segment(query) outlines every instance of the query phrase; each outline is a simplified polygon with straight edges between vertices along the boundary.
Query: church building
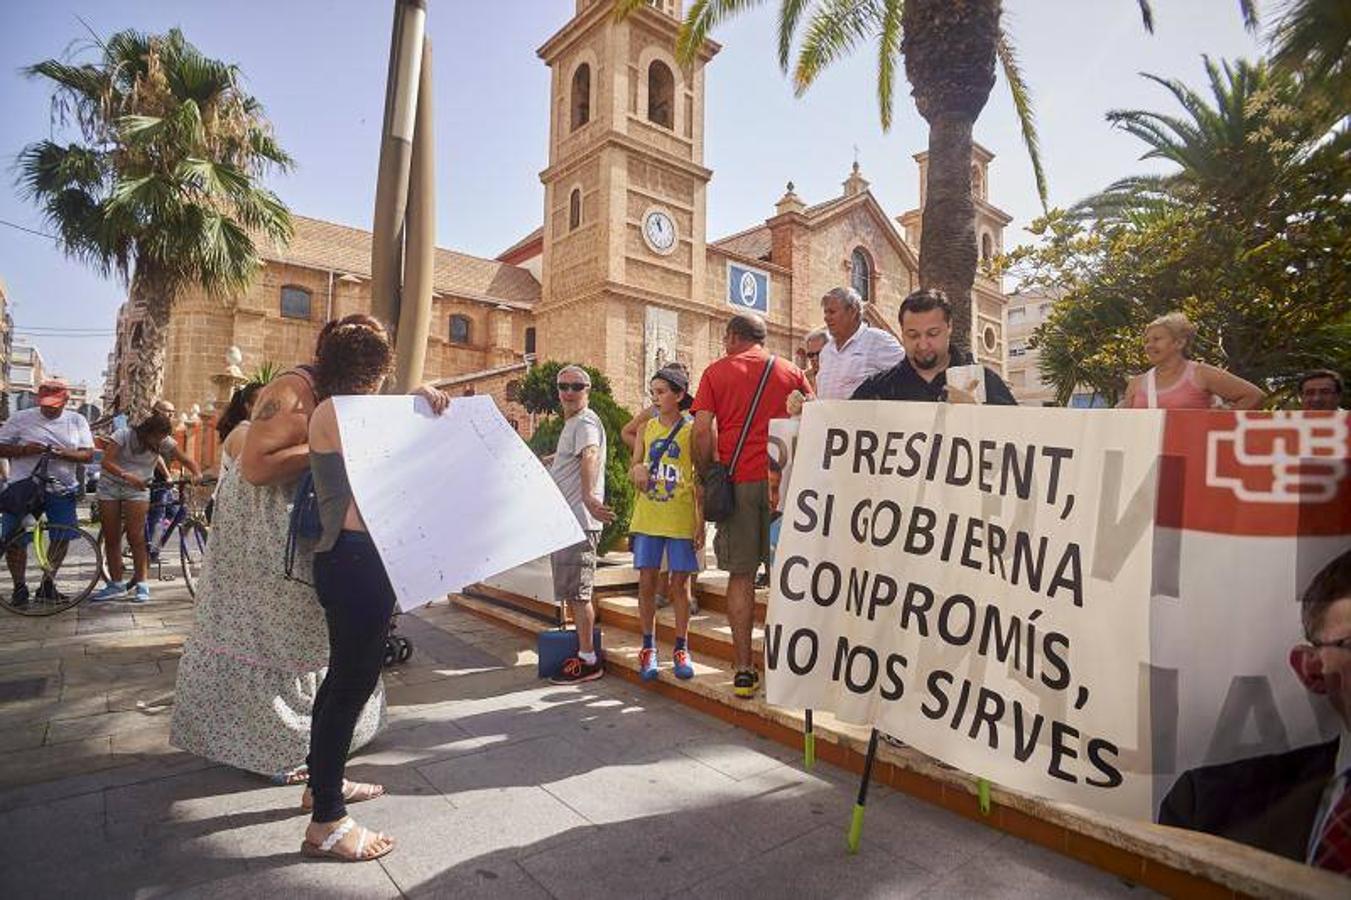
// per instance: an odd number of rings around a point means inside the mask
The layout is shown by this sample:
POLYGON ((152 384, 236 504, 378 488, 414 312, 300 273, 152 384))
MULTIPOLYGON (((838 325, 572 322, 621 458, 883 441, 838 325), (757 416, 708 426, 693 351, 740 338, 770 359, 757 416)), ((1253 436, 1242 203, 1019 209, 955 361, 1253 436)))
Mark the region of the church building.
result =
MULTIPOLYGON (((805 333, 822 324, 819 298, 833 287, 849 283, 868 301, 868 321, 897 332, 897 306, 918 283, 917 255, 927 153, 917 154, 921 208, 893 218, 878 204, 856 162, 835 197, 808 204, 790 182, 765 219, 729 236, 712 239, 706 233, 707 188, 713 174, 704 164, 704 104, 707 72, 721 47, 709 40, 688 69, 675 62, 675 43, 683 10, 681 0, 657 0, 617 23, 609 0, 577 0, 574 16, 537 51, 551 72, 550 122, 542 226, 492 259, 438 249, 435 262, 433 327, 424 375, 458 393, 491 394, 523 433, 530 429, 529 417, 515 400, 520 379, 535 359, 586 363, 608 374, 618 402, 634 411, 646 403, 646 384, 657 367, 672 359, 687 363, 695 377, 720 354, 727 316, 739 310, 756 310, 768 320, 770 350, 789 357, 805 333)), ((228 347, 240 347, 246 372, 266 361, 285 368, 310 359, 317 333, 327 319, 370 308, 370 232, 295 215, 295 237, 288 248, 262 247, 266 266, 247 293, 227 301, 192 293, 180 297, 172 314, 163 394, 182 411, 198 406, 206 415, 238 377, 224 361, 228 347)), ((998 281, 980 273, 973 292, 972 349, 981 362, 1004 369, 1004 298, 998 281)), ((1000 251, 1009 217, 987 199, 989 152, 976 145, 972 163, 980 255, 985 261, 1000 251)), ((120 311, 104 401, 111 410, 124 400, 130 363, 137 349, 140 311, 128 304, 120 311)))

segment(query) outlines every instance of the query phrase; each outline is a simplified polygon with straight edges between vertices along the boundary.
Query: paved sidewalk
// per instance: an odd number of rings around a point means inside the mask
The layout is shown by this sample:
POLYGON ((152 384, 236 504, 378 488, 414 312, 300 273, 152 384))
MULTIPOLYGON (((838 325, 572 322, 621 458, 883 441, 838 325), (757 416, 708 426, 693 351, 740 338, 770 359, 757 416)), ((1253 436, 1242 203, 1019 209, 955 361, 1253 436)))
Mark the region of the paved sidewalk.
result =
POLYGON ((799 754, 614 678, 573 688, 552 687, 535 679, 533 644, 442 603, 402 619, 400 628, 417 646, 412 662, 387 673, 391 725, 348 769, 352 777, 383 782, 390 795, 351 809, 361 823, 394 834, 399 847, 380 862, 355 865, 302 860, 297 851, 306 820, 298 811, 299 792, 174 750, 166 744, 176 663, 193 611, 180 586, 158 584, 152 604, 88 607, 47 620, 0 618, 0 897, 446 896, 631 898, 683 894, 693 897, 1146 897, 1148 891, 887 789, 874 786, 860 854, 845 855, 844 837, 857 777, 825 765, 806 775, 799 754))

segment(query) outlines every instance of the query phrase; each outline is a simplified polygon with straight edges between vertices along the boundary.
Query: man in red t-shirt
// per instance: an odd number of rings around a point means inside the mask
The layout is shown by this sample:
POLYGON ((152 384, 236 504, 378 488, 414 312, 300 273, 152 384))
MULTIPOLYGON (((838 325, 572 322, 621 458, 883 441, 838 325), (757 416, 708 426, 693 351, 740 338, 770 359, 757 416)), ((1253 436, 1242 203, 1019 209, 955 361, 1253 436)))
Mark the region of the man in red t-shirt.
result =
MULTIPOLYGON (((735 496, 735 511, 729 519, 717 524, 714 545, 719 567, 729 572, 727 607, 735 654, 734 692, 741 697, 753 697, 759 682, 752 655, 752 637, 755 575, 769 556, 768 429, 771 418, 787 418, 786 399, 795 390, 811 397, 811 388, 802 371, 786 359, 775 358, 734 472, 730 473, 735 496)), ((753 313, 741 313, 729 320, 724 336, 725 356, 704 369, 692 409, 695 415, 692 435, 695 463, 701 474, 714 459, 729 466, 758 385, 771 358, 764 348, 767 331, 764 319, 753 313), (714 424, 716 419, 716 456, 714 450, 714 424)))

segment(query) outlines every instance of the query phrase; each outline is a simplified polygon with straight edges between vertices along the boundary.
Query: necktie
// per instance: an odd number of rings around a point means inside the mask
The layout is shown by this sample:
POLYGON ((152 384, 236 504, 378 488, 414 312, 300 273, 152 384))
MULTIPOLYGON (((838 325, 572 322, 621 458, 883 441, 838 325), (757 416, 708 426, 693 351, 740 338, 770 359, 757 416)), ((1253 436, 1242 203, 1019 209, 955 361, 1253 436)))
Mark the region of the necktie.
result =
POLYGON ((1351 784, 1344 783, 1339 797, 1329 812, 1313 854, 1312 862, 1314 866, 1345 875, 1351 875, 1351 784))

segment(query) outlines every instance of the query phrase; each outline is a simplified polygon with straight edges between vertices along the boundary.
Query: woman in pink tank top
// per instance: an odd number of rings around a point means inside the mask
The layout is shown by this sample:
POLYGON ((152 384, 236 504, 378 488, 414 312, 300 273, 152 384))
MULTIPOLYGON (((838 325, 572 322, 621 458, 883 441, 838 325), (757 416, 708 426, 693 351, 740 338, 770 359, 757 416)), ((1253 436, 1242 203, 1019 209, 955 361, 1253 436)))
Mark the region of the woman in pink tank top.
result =
POLYGON ((1173 312, 1152 321, 1146 328, 1144 338, 1145 354, 1154 367, 1131 379, 1121 406, 1127 408, 1206 409, 1221 405, 1233 409, 1253 409, 1259 406, 1263 398, 1262 390, 1249 382, 1222 369, 1187 359, 1185 352, 1195 334, 1195 328, 1181 312, 1173 312))

